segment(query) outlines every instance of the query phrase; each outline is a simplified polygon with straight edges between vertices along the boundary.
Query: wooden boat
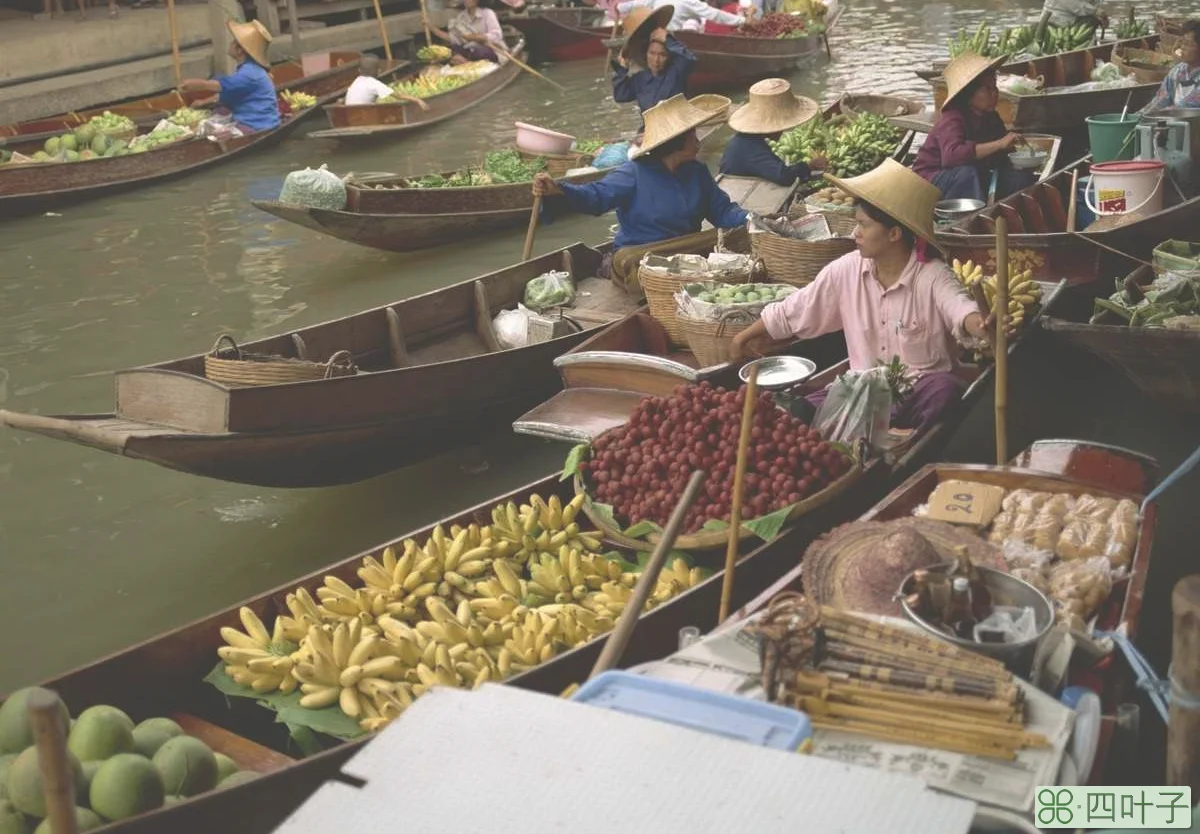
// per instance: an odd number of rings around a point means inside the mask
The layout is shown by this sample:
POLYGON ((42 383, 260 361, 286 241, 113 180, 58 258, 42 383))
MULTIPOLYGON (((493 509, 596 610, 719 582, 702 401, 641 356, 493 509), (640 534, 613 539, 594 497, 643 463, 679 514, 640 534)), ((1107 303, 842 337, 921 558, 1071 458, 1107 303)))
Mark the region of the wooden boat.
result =
MULTIPOLYGON (((514 82, 522 71, 516 61, 506 60, 495 69, 461 87, 416 101, 404 101, 359 105, 347 105, 343 103, 330 103, 323 107, 331 128, 309 132, 308 138, 345 140, 395 138, 409 131, 433 125, 449 119, 486 100, 514 82)), ((508 50, 521 61, 526 57, 524 39, 510 36, 507 41, 508 50)), ((414 70, 407 79, 414 79, 422 70, 414 70)))
POLYGON ((1087 160, 1082 158, 1044 180, 970 216, 938 230, 935 241, 950 257, 994 265, 995 218, 1002 215, 1007 219, 1010 248, 1018 260, 1034 269, 1034 277, 1045 280, 1065 278, 1072 284, 1083 284, 1116 274, 1127 273, 1135 260, 1148 261, 1154 247, 1168 239, 1189 239, 1200 221, 1200 197, 1165 208, 1154 214, 1119 225, 1103 219, 1080 234, 1069 232, 1065 226, 1073 170, 1085 176, 1088 170, 1087 160), (1092 240, 1127 254, 1128 258, 1091 244, 1092 240))
MULTIPOLYGON (((1059 338, 1094 353, 1122 372, 1146 394, 1161 404, 1185 415, 1200 416, 1200 330, 1178 330, 1124 326, 1117 315, 1109 313, 1102 316, 1098 323, 1081 323, 1055 318, 1043 318, 1041 326, 1059 338)), ((1154 279, 1153 268, 1142 265, 1130 275, 1126 282, 1145 287, 1154 279)))
POLYGON ((499 429, 558 388, 552 360, 602 325, 620 318, 636 306, 613 282, 594 278, 602 253, 580 244, 467 281, 343 318, 243 345, 253 353, 324 360, 339 351, 350 351, 359 371, 356 375, 275 385, 230 387, 205 378, 204 354, 117 372, 114 413, 52 417, 0 411, 4 424, 187 472, 230 481, 277 487, 325 486, 362 480, 456 446, 487 431, 499 429), (552 269, 565 269, 573 275, 581 294, 569 314, 578 324, 578 332, 512 350, 500 349, 491 320, 501 309, 515 309, 529 280, 552 269))
POLYGON ((503 22, 519 30, 524 37, 532 60, 536 63, 569 61, 600 58, 609 52, 603 41, 615 36, 613 27, 604 25, 605 12, 589 7, 540 7, 524 13, 505 16, 503 22))
MULTIPOLYGON (((1112 55, 1112 63, 1118 67, 1124 75, 1133 75, 1140 83, 1151 84, 1160 84, 1178 60, 1174 55, 1155 50, 1149 50, 1123 46, 1114 47, 1112 55)), ((1158 50, 1162 49, 1161 37, 1158 50)))
MULTIPOLYGON (((1068 139, 1074 151, 1079 136, 1086 136, 1085 117, 1105 113, 1120 113, 1128 101, 1130 111, 1138 110, 1153 98, 1158 84, 1140 84, 1136 86, 1080 92, 1063 91, 1058 89, 1090 81, 1091 73, 1098 63, 1111 61, 1114 48, 1125 47, 1154 50, 1158 42, 1157 36, 1112 42, 1024 61, 1011 62, 1000 67, 1000 74, 1021 75, 1043 81, 1044 93, 1020 97, 1003 91, 996 111, 1014 130, 1056 134, 1068 139)), ((935 111, 939 111, 945 100, 946 88, 940 68, 916 73, 931 83, 934 90, 935 111)))
POLYGON ((891 95, 843 93, 835 103, 840 111, 850 115, 869 113, 890 118, 915 116, 925 112, 925 104, 912 99, 891 95))
MULTIPOLYGON (((357 75, 357 65, 344 64, 282 85, 278 88, 308 93, 317 99, 316 105, 291 114, 276 128, 228 140, 217 141, 201 138, 186 139, 142 153, 70 163, 10 163, 0 166, 0 217, 9 218, 53 209, 96 197, 128 190, 179 177, 278 143, 291 134, 323 104, 340 96, 357 75)), ((11 145, 13 150, 29 155, 41 149, 41 142, 30 140, 11 145)))
MULTIPOLYGON (((143 98, 0 126, 0 148, 20 143, 44 140, 71 130, 107 111, 130 118, 139 126, 150 127, 179 108, 186 107, 208 95, 202 92, 181 93, 175 90, 143 98)), ((336 80, 338 84, 320 92, 304 91, 317 95, 342 89, 341 80, 347 72, 358 67, 360 53, 353 51, 334 51, 326 53, 311 53, 298 60, 288 60, 272 65, 269 73, 278 91, 296 89, 296 84, 312 82, 319 77, 336 80), (304 67, 309 62, 328 65, 328 69, 306 74, 304 67)))

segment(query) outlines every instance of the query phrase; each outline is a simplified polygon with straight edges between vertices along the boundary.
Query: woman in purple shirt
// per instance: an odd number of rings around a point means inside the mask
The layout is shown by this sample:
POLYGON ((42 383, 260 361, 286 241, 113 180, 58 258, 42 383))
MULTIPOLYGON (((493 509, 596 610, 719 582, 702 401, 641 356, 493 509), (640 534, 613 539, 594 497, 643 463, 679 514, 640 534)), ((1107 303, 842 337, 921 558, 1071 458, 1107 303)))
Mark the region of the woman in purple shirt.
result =
POLYGON ((996 69, 1006 58, 990 60, 969 52, 952 60, 943 71, 947 86, 947 97, 937 122, 918 152, 912 170, 937 186, 943 199, 987 199, 991 177, 996 176, 996 197, 1001 198, 1034 183, 1034 174, 1015 170, 1006 156, 1020 141, 1019 134, 1009 131, 996 111, 999 95, 996 79, 996 69))

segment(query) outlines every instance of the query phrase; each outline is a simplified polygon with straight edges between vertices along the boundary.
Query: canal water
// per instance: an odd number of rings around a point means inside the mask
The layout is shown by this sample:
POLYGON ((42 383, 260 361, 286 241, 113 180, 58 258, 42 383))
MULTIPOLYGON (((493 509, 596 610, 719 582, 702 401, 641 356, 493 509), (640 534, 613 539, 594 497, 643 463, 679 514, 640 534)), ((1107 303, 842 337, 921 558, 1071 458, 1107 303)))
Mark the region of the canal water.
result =
MULTIPOLYGON (((637 128, 634 112, 612 103, 599 59, 541 68, 568 90, 565 94, 528 75, 464 116, 389 145, 358 150, 302 138, 205 174, 33 218, 0 223, 0 408, 51 414, 112 409, 112 370, 205 351, 222 332, 248 339, 309 325, 463 280, 519 259, 521 232, 407 256, 384 253, 317 235, 256 211, 249 199, 275 197, 287 171, 325 163, 336 172, 394 171, 411 175, 453 169, 511 143, 518 119, 597 139, 637 128)), ((490 438, 467 438, 464 449, 362 484, 302 491, 255 488, 202 479, 61 442, 7 430, 0 435, 0 692, 33 682, 216 610, 548 472, 561 463, 564 448, 506 433, 490 438)), ((1037 4, 1002 0, 918 3, 903 0, 853 0, 831 40, 833 61, 821 57, 793 74, 794 89, 829 103, 842 91, 906 93, 929 103, 929 88, 912 73, 945 53, 945 40, 961 26, 1019 24, 1037 16, 1037 4)), ((1091 419, 1088 430, 1112 440, 1136 428, 1169 464, 1188 446, 1143 403, 1110 420, 1091 419)), ((612 217, 569 219, 538 231, 537 250, 605 239, 612 217)), ((989 458, 987 409, 974 430, 954 453, 968 460, 989 458)), ((1039 364, 1028 376, 1043 379, 1043 392, 1062 392, 1063 374, 1039 364)), ((719 134, 704 153, 715 166, 723 137, 719 134)), ((1156 7, 1184 10, 1162 1, 1137 4, 1142 16, 1156 7)), ((1081 424, 1063 418, 1060 430, 1080 432, 1081 424)), ((1110 373, 1114 394, 1129 391, 1110 373)))

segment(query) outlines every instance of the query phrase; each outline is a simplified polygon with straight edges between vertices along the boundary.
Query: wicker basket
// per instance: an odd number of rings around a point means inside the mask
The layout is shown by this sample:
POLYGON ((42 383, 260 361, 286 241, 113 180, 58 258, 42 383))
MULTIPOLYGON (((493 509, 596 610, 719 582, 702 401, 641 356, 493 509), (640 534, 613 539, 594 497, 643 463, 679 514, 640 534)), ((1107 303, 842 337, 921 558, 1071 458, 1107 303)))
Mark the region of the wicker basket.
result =
POLYGON ((843 214, 825 213, 825 217, 832 231, 836 234, 847 236, 821 241, 805 241, 788 238, 768 232, 760 232, 751 236, 753 254, 764 262, 769 281, 784 283, 802 287, 812 282, 823 267, 855 249, 855 243, 850 237, 856 224, 854 219, 843 214))
POLYGON ((564 177, 569 170, 590 166, 594 158, 593 154, 578 153, 573 152, 565 155, 534 154, 517 149, 520 156, 524 162, 531 163, 538 159, 543 159, 546 163, 546 172, 555 178, 564 177))
MULTIPOLYGON (((677 303, 674 296, 687 284, 702 280, 694 275, 683 275, 671 273, 664 269, 647 265, 644 260, 639 266, 638 278, 645 295, 651 316, 661 323, 673 347, 686 348, 689 341, 680 326, 676 313, 677 303)), ((717 279, 725 283, 736 284, 750 282, 755 272, 753 267, 747 271, 729 272, 721 274, 717 279)))
POLYGON ((722 364, 729 361, 731 344, 735 336, 758 320, 758 316, 742 311, 729 311, 717 322, 694 319, 683 316, 677 316, 677 323, 687 342, 689 348, 695 356, 699 367, 704 368, 722 364))
POLYGON ((358 372, 350 351, 337 351, 325 364, 301 359, 250 353, 242 350, 228 333, 219 337, 210 353, 205 356, 205 378, 230 386, 257 386, 309 381, 354 375, 358 372))

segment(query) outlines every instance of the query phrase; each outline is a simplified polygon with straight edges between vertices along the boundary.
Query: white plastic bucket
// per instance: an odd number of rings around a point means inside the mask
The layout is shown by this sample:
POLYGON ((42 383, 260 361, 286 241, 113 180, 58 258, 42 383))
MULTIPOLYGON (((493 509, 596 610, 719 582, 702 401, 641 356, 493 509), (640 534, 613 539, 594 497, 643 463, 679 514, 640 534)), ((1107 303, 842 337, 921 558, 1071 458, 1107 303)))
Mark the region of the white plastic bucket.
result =
POLYGON ((1085 195, 1087 206, 1097 217, 1142 212, 1149 214, 1156 213, 1162 209, 1163 185, 1166 169, 1165 162, 1155 160, 1117 161, 1092 164, 1090 183, 1085 195))

